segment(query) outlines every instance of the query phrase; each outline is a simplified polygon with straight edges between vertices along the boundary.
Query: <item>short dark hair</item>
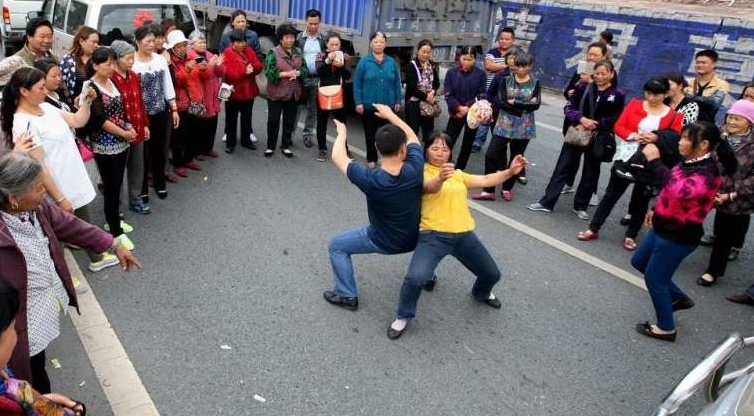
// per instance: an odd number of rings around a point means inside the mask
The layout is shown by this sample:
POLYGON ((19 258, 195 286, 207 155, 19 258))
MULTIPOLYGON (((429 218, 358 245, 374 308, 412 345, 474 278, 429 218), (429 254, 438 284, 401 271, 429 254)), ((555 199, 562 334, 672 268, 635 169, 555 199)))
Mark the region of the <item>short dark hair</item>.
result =
POLYGON ((646 93, 647 92, 654 94, 667 94, 670 88, 669 82, 667 78, 663 77, 653 77, 644 84, 643 89, 646 93))
POLYGON ((387 40, 387 38, 383 31, 375 31, 370 34, 369 39, 370 42, 376 38, 376 37, 380 36, 387 40))
POLYGON ((20 307, 20 298, 18 290, 4 279, 0 277, 0 333, 5 332, 16 317, 20 307))
POLYGON ((391 124, 380 127, 375 134, 375 145, 380 154, 380 155, 389 157, 397 155, 402 145, 406 143, 407 139, 406 135, 401 128, 391 124))
POLYGON ((605 31, 600 32, 600 38, 605 41, 608 45, 612 44, 614 37, 613 33, 607 30, 603 30, 605 31))
POLYGON ((721 169, 724 176, 732 176, 738 169, 738 162, 733 148, 727 140, 722 140, 720 131, 714 123, 703 121, 697 121, 683 127, 681 134, 686 136, 692 142, 692 149, 696 149, 705 139, 709 144, 709 150, 721 169))
POLYGON ((688 83, 685 77, 679 72, 671 72, 673 73, 666 74, 665 77, 666 78, 670 81, 674 82, 676 84, 680 85, 684 88, 688 86, 688 83))
POLYGON ((86 78, 88 79, 94 76, 95 72, 94 65, 98 65, 110 61, 117 62, 117 56, 115 52, 109 47, 101 46, 95 49, 86 65, 86 78))
POLYGON ((475 46, 468 45, 462 47, 459 54, 459 57, 463 55, 471 55, 476 59, 478 52, 477 47, 475 46))
POLYGON ((591 49, 594 48, 599 48, 601 51, 603 56, 607 56, 607 52, 608 50, 607 45, 603 42, 594 42, 588 45, 587 52, 591 49))
POLYGON ((519 67, 530 66, 534 65, 534 56, 529 53, 525 52, 521 52, 516 54, 514 64, 519 67))
POLYGON ((321 20, 321 14, 319 10, 315 9, 310 9, 306 11, 305 18, 315 18, 315 17, 321 20))
POLYGON ((46 26, 52 31, 53 29, 51 22, 47 19, 42 17, 34 18, 29 20, 26 26, 25 31, 27 37, 32 37, 35 35, 38 28, 46 26))
POLYGON ((430 146, 438 140, 442 140, 450 150, 449 160, 452 160, 453 141, 448 134, 440 130, 436 130, 431 133, 428 138, 425 139, 424 142, 425 160, 427 158, 426 154, 430 146))
POLYGON ((246 31, 242 29, 235 29, 230 32, 229 36, 229 40, 232 42, 239 41, 246 41, 246 31))
POLYGON ((33 65, 33 66, 38 69, 42 71, 46 76, 52 68, 57 67, 61 67, 58 61, 51 57, 46 57, 36 60, 33 65))
POLYGON ((717 62, 719 57, 717 52, 714 50, 710 49, 706 49, 700 51, 695 54, 695 59, 701 57, 709 57, 713 62, 717 62))
POLYGON ((297 31, 293 25, 288 23, 284 23, 286 24, 282 24, 277 28, 276 32, 276 36, 278 40, 278 41, 282 41, 283 37, 287 35, 293 35, 294 37, 297 35, 297 31))
POLYGON ((503 33, 508 33, 513 37, 515 38, 515 32, 513 28, 509 27, 503 27, 505 28, 501 29, 499 34, 498 35, 498 40, 503 33))
POLYGON ((744 94, 745 94, 747 89, 752 88, 754 88, 754 82, 751 82, 747 84, 742 88, 741 93, 739 99, 744 99, 744 94))
MULTIPOLYGON (((156 22, 153 22, 143 25, 148 28, 149 32, 150 32, 156 37, 163 37, 165 36, 160 25, 156 22)), ((160 47, 162 45, 156 45, 156 47, 160 47)))
POLYGON ((245 11, 240 9, 237 9, 232 12, 230 21, 233 22, 237 16, 245 16, 243 17, 247 19, 247 15, 245 11))
POLYGON ((138 28, 134 31, 134 38, 136 42, 138 42, 142 40, 148 36, 149 34, 153 34, 153 32, 150 27, 149 24, 145 24, 138 28))

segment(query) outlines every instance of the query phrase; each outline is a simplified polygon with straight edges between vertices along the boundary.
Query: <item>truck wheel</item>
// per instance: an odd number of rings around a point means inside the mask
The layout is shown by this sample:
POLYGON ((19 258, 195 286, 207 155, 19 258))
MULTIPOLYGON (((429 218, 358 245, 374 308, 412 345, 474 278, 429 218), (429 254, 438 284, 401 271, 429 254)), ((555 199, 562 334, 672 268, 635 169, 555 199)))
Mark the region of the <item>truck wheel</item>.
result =
MULTIPOLYGON (((257 58, 264 63, 265 56, 276 46, 274 38, 269 36, 264 36, 259 38, 260 45, 262 52, 263 56, 257 58)), ((263 72, 256 76, 256 82, 262 96, 267 96, 267 79, 263 72)))

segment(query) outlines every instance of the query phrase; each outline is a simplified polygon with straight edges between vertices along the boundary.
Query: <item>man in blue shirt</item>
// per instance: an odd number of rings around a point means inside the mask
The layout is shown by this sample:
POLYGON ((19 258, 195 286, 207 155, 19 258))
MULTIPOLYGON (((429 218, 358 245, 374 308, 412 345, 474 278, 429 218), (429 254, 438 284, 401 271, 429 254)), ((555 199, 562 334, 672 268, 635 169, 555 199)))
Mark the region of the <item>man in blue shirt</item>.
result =
POLYGON ((378 116, 392 123, 380 128, 375 135, 375 145, 382 158, 380 167, 370 169, 354 162, 346 155, 346 126, 336 120, 338 134, 332 150, 332 162, 366 195, 370 225, 339 233, 331 241, 328 248, 334 275, 334 290, 324 292, 324 299, 337 306, 352 310, 358 309, 358 299, 351 255, 372 253, 387 254, 397 254, 413 251, 417 243, 420 218, 424 160, 422 148, 414 131, 387 106, 380 104, 374 104, 378 116))

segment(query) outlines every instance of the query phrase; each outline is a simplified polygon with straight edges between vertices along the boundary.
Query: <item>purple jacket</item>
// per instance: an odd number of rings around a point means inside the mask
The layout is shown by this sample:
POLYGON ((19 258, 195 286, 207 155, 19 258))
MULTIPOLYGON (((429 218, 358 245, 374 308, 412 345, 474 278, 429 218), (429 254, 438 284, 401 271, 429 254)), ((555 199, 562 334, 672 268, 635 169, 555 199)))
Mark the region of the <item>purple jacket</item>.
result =
MULTIPOLYGON (((98 253, 104 252, 112 246, 113 238, 110 234, 62 210, 45 200, 35 211, 44 233, 49 239, 51 256, 58 274, 62 281, 70 300, 70 306, 76 307, 78 312, 78 304, 70 273, 64 258, 64 253, 60 241, 67 242, 98 253)), ((15 324, 18 341, 10 360, 9 366, 18 378, 33 383, 30 369, 26 306, 27 294, 27 270, 24 256, 16 244, 1 215, 0 217, 0 276, 16 288, 20 295, 20 307, 15 324)))
POLYGON ((470 106, 478 99, 486 99, 486 73, 477 67, 473 67, 470 71, 465 71, 461 70, 460 65, 448 71, 445 78, 444 85, 445 97, 450 117, 458 119, 457 113, 460 106, 470 106))

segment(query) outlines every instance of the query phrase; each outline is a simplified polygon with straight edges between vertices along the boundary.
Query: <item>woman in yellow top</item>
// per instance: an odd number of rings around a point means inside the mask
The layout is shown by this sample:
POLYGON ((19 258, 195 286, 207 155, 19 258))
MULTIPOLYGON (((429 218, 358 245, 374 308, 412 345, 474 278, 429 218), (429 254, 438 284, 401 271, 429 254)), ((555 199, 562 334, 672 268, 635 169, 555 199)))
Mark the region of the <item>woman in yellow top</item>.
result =
POLYGON ((415 315, 416 306, 423 287, 430 291, 434 285, 434 271, 441 260, 448 255, 454 256, 477 277, 472 290, 472 296, 477 300, 495 308, 501 308, 501 303, 490 291, 500 278, 500 272, 492 257, 473 232, 475 225, 468 206, 468 189, 494 187, 515 176, 527 165, 525 157, 517 156, 506 170, 486 175, 471 175, 455 168, 451 161, 452 140, 445 134, 437 131, 425 145, 425 157, 422 207, 419 240, 401 288, 396 320, 388 327, 387 337, 394 340, 401 336, 408 323, 415 315))

